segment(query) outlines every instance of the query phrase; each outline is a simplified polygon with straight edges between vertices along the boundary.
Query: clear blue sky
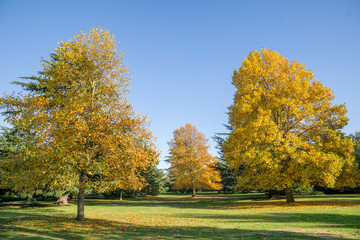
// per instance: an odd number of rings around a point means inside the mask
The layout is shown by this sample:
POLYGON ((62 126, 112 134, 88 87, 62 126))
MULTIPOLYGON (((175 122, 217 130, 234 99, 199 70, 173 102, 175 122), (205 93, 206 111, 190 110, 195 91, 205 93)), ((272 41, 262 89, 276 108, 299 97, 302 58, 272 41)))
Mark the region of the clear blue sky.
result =
MULTIPOLYGON (((217 132, 224 132, 223 123, 227 123, 227 107, 232 104, 233 96, 235 90, 231 84, 232 71, 239 68, 243 60, 252 50, 263 47, 277 51, 282 55, 303 63, 314 72, 316 79, 320 80, 334 91, 336 104, 346 103, 350 120, 343 132, 350 133, 360 130, 360 1, 208 1, 182 1, 178 0, 156 1, 34 1, 0 0, 0 80, 1 92, 11 93, 20 89, 10 83, 22 76, 30 76, 41 70, 40 59, 47 57, 53 52, 59 41, 66 41, 81 30, 88 32, 92 27, 99 26, 109 29, 120 43, 120 49, 125 52, 133 82, 130 100, 138 112, 148 114, 152 131, 157 138, 158 146, 162 153, 162 158, 168 154, 167 142, 172 139, 172 131, 188 122, 193 124, 210 139, 217 132)), ((216 153, 215 144, 211 141, 212 153, 216 153)), ((160 162, 160 168, 168 167, 165 163, 160 162)))

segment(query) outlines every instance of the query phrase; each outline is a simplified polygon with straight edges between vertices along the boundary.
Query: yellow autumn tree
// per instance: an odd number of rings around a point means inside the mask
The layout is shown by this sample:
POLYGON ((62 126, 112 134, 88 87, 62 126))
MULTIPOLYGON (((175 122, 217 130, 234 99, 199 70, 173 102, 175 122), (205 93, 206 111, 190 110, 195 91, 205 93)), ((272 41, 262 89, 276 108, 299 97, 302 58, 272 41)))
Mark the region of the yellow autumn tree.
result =
POLYGON ((196 191, 198 189, 215 190, 219 190, 223 187, 220 183, 221 179, 219 171, 215 169, 216 158, 210 155, 208 140, 206 139, 204 134, 197 131, 196 127, 189 123, 188 123, 183 127, 176 129, 173 133, 173 139, 168 143, 170 147, 170 155, 168 160, 170 164, 170 169, 169 173, 171 178, 176 180, 172 188, 175 190, 188 189, 192 189, 192 197, 195 197, 196 191))
POLYGON ((232 84, 236 87, 233 105, 229 106, 229 122, 234 130, 222 146, 227 161, 233 169, 244 169, 238 179, 238 188, 243 189, 285 189, 287 202, 294 202, 292 187, 296 185, 305 186, 312 184, 330 187, 342 185, 351 187, 355 186, 356 164, 352 156, 353 146, 352 140, 343 136, 340 131, 347 123, 346 110, 345 105, 333 105, 334 97, 332 91, 314 78, 312 72, 296 61, 290 61, 276 52, 262 48, 260 52, 254 51, 244 60, 238 71, 234 71, 232 84))
POLYGON ((43 67, 40 77, 33 77, 34 82, 33 86, 37 86, 37 91, 3 96, 0 100, 1 108, 10 113, 6 116, 6 120, 18 128, 23 139, 16 155, 1 162, 2 176, 2 185, 11 186, 14 190, 23 191, 42 189, 63 189, 76 187, 79 191, 77 218, 81 220, 84 216, 84 191, 88 188, 94 188, 99 191, 104 191, 108 189, 135 188, 141 188, 144 182, 140 174, 157 162, 158 154, 153 142, 153 136, 149 130, 146 118, 136 113, 128 101, 126 95, 130 90, 130 81, 127 68, 123 60, 123 53, 117 51, 118 43, 110 32, 101 28, 95 28, 89 33, 81 33, 66 42, 60 42, 50 60, 41 62, 43 67))

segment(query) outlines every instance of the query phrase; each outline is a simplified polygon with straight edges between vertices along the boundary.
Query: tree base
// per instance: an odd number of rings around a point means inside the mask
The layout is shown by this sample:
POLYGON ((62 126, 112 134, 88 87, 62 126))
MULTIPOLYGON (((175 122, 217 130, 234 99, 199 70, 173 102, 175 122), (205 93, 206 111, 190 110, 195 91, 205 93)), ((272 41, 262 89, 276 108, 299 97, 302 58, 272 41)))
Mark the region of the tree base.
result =
POLYGON ((286 189, 285 187, 286 202, 287 203, 295 203, 295 200, 293 194, 292 189, 291 187, 287 187, 286 189))

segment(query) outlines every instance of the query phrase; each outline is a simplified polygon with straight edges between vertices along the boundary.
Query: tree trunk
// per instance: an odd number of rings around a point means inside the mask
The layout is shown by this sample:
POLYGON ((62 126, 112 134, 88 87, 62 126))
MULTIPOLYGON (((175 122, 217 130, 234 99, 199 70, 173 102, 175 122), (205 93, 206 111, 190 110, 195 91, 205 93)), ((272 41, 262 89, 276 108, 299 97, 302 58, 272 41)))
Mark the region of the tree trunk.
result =
POLYGON ((193 187, 192 191, 193 189, 192 193, 192 197, 195 197, 196 195, 196 191, 194 187, 193 187))
POLYGON ((280 191, 276 190, 269 190, 267 194, 268 195, 270 200, 276 200, 280 199, 280 191))
POLYGON ((85 188, 85 171, 81 170, 83 171, 80 171, 79 180, 79 193, 78 197, 77 220, 83 220, 84 218, 84 206, 85 188))
POLYGON ((285 202, 289 203, 293 203, 295 202, 293 194, 292 189, 291 187, 286 187, 285 190, 286 199, 287 201, 285 202))
POLYGON ((64 191, 63 195, 62 195, 57 199, 56 204, 63 205, 67 205, 68 203, 68 194, 64 191))
POLYGON ((123 194, 121 190, 120 192, 120 196, 119 200, 123 200, 122 197, 123 194))

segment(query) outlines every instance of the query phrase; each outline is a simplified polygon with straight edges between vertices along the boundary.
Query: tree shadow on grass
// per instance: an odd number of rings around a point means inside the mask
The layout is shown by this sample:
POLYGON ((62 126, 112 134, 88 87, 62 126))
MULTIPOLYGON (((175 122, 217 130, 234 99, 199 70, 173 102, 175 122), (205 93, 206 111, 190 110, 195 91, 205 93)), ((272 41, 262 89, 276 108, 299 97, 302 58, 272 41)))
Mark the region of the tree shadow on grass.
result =
MULTIPOLYGON (((33 239, 46 238, 69 239, 177 239, 265 239, 339 239, 343 238, 354 239, 353 237, 333 234, 317 233, 308 229, 312 228, 300 229, 285 228, 272 230, 250 230, 241 229, 242 223, 252 223, 256 224, 269 223, 278 223, 286 228, 286 223, 293 223, 291 226, 299 222, 314 223, 320 223, 323 228, 339 228, 360 229, 360 216, 354 215, 307 213, 292 213, 288 210, 284 213, 268 213, 235 215, 220 213, 209 214, 184 213, 171 216, 170 222, 147 222, 146 218, 152 218, 148 215, 142 215, 143 219, 130 219, 136 215, 120 219, 112 219, 116 215, 98 216, 91 216, 94 218, 76 222, 75 217, 56 207, 36 207, 31 213, 20 209, 0 209, 0 239, 18 239, 22 238, 33 239), (202 226, 198 221, 205 224, 211 220, 218 220, 223 223, 223 227, 216 227, 202 226), (194 226, 188 226, 186 218, 193 222, 194 226), (176 221, 180 219, 177 224, 172 224, 172 220, 176 221), (226 222, 232 227, 226 226, 226 222), (226 219, 231 221, 222 221, 226 219), (232 226, 240 226, 235 228, 232 226)), ((220 199, 164 201, 151 199, 131 201, 105 200, 86 200, 86 205, 90 206, 113 207, 165 207, 197 209, 257 209, 261 208, 268 209, 274 208, 278 210, 302 207, 322 207, 359 206, 360 202, 351 200, 331 200, 325 201, 301 200, 294 204, 287 204, 283 201, 242 201, 238 199, 220 199)), ((163 219, 167 217, 165 213, 156 215, 163 219)))
POLYGON ((360 206, 360 201, 358 200, 325 200, 327 201, 319 200, 320 201, 312 200, 311 201, 305 200, 299 200, 294 203, 287 203, 284 201, 275 201, 270 200, 266 201, 260 201, 236 203, 231 205, 226 206, 229 208, 238 209, 246 209, 269 208, 292 208, 315 207, 349 207, 360 206))
POLYGON ((15 208, 45 208, 49 207, 66 206, 71 206, 75 204, 64 204, 60 205, 55 203, 44 202, 38 201, 36 201, 34 202, 17 203, 5 204, 7 203, 0 205, 0 209, 15 208))
MULTIPOLYGON (((303 199, 299 199, 294 203, 289 204, 282 200, 255 199, 229 198, 199 198, 195 199, 187 198, 173 198, 164 200, 161 198, 148 198, 144 199, 127 200, 119 201, 121 200, 98 199, 85 199, 85 206, 125 207, 161 207, 201 209, 237 209, 241 210, 252 209, 270 209, 275 208, 290 209, 295 208, 318 207, 327 207, 331 208, 342 207, 349 207, 360 206, 360 200, 356 199, 332 199, 330 198, 326 199, 320 198, 319 200, 309 199, 311 200, 303 199)), ((23 204, 23 203, 0 206, 0 210, 10 208, 42 208, 55 207, 60 206, 55 204, 46 202, 31 202, 23 204)), ((75 201, 70 201, 70 205, 60 205, 63 206, 72 206, 78 203, 75 201)))
POLYGON ((268 209, 275 208, 289 209, 293 208, 320 207, 327 207, 331 208, 342 207, 349 207, 360 206, 360 200, 346 199, 339 199, 313 200, 300 199, 293 203, 288 204, 283 200, 249 199, 245 200, 236 198, 217 198, 209 199, 205 198, 191 199, 184 199, 180 198, 178 199, 165 200, 157 199, 148 199, 140 201, 138 200, 126 200, 122 201, 116 200, 101 200, 103 199, 94 200, 86 199, 86 205, 89 206, 102 205, 107 206, 130 207, 164 207, 181 208, 204 209, 260 209, 264 208, 268 209))
POLYGON ((358 199, 360 198, 360 194, 328 194, 324 195, 315 195, 301 196, 300 198, 318 199, 345 199, 343 198, 348 199, 356 198, 358 199))
POLYGON ((311 223, 322 224, 322 226, 335 227, 347 228, 360 229, 360 215, 345 215, 339 214, 317 213, 275 213, 243 215, 217 214, 193 214, 178 214, 174 216, 179 218, 200 219, 225 219, 240 222, 238 223, 244 222, 249 223, 253 222, 264 223, 311 223))
MULTIPOLYGON (((160 225, 147 225, 143 223, 131 223, 124 221, 118 221, 102 219, 86 219, 82 221, 78 221, 68 216, 29 215, 25 214, 24 216, 1 221, 0 230, 0 239, 15 239, 19 238, 34 239, 46 238, 69 239, 243 239, 315 239, 324 238, 324 235, 317 235, 313 233, 303 232, 276 230, 247 230, 239 228, 223 228, 204 226, 196 226, 192 227, 186 226, 176 226, 169 224, 168 226, 160 225)), ((339 237, 328 235, 325 239, 333 240, 339 237)), ((9 215, 9 212, 3 211, 2 214, 9 215)), ((192 217, 210 217, 197 215, 192 217)))

